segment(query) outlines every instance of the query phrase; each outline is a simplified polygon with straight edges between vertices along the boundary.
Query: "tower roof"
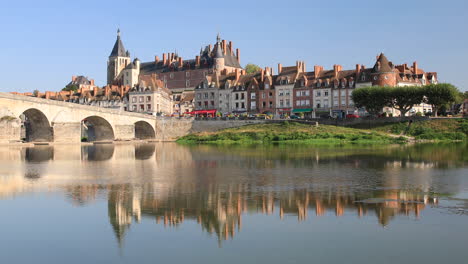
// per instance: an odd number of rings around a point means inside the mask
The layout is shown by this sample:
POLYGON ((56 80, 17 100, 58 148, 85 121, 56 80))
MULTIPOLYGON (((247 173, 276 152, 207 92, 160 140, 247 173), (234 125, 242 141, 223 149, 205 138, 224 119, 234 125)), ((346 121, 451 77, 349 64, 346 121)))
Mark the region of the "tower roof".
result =
POLYGON ((117 33, 117 38, 111 53, 109 57, 118 57, 116 56, 123 57, 128 57, 128 54, 124 47, 123 43, 120 37, 120 30, 118 30, 117 33))
POLYGON ((378 57, 376 62, 374 66, 374 71, 377 72, 392 72, 392 68, 391 64, 386 57, 382 52, 378 57))
POLYGON ((217 41, 215 49, 215 54, 214 58, 223 58, 223 56, 224 58, 222 49, 221 40, 219 34, 217 36, 217 41))

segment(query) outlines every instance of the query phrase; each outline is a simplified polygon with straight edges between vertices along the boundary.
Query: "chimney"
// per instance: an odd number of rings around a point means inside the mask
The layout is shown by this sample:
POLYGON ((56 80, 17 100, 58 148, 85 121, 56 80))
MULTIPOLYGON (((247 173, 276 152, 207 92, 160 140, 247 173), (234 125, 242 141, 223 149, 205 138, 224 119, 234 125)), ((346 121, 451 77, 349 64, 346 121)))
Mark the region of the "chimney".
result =
POLYGON ((175 58, 175 53, 171 53, 171 57, 170 61, 172 62, 175 58))
POLYGON ((109 96, 110 94, 110 88, 111 87, 107 86, 105 88, 105 96, 109 96))
POLYGON ((179 67, 183 67, 183 61, 182 57, 178 57, 178 62, 179 66, 178 64, 179 67))
POLYGON ((306 65, 304 61, 302 61, 302 72, 306 72, 306 65))
POLYGON ((334 68, 334 77, 337 78, 339 73, 342 69, 342 66, 340 65, 336 65, 335 63, 334 68))
POLYGON ((266 76, 270 76, 271 74, 271 69, 269 67, 265 67, 265 74, 266 76))
POLYGON ((240 51, 237 47, 236 52, 236 57, 239 64, 240 64, 240 51))
POLYGON ((163 55, 163 65, 166 65, 167 63, 167 55, 165 52, 163 55))
POLYGON ((261 82, 265 81, 264 80, 264 75, 265 73, 264 69, 261 69, 261 82))
POLYGON ((296 71, 299 73, 301 69, 301 62, 300 61, 296 61, 296 71))
POLYGON ((241 71, 240 70, 236 68, 235 70, 236 78, 236 84, 238 82, 241 75, 241 71))
POLYGON ((96 86, 97 87, 93 87, 93 96, 96 96, 98 92, 98 87, 96 86))
POLYGON ((360 64, 356 64, 356 71, 355 69, 356 73, 356 81, 360 75, 361 69, 361 65, 360 64))
POLYGON ((160 59, 159 60, 159 56, 155 56, 155 62, 158 63, 160 59))
POLYGON ((212 50, 212 46, 213 45, 209 44, 209 48, 208 51, 211 52, 212 50))
POLYGON ((245 75, 246 73, 246 72, 243 68, 241 71, 241 75, 245 75))
POLYGON ((278 74, 281 74, 282 70, 282 64, 280 63, 278 63, 278 74))
POLYGON ((48 91, 46 91, 45 95, 45 99, 50 99, 50 96, 52 92, 48 91))
POLYGON ((94 79, 91 79, 90 81, 90 85, 93 86, 95 85, 95 83, 94 79))
POLYGON ((233 49, 233 45, 232 41, 229 41, 229 54, 232 55, 233 54, 233 50, 232 47, 233 49))
POLYGON ((196 66, 199 67, 200 65, 200 56, 196 56, 196 66))
POLYGON ((414 62, 413 63, 413 68, 414 74, 418 74, 418 65, 416 61, 414 62))
POLYGON ((72 82, 74 82, 76 80, 77 76, 72 76, 72 82))
POLYGON ((318 78, 323 68, 322 66, 315 65, 314 68, 314 77, 317 78, 318 78))
POLYGON ((226 44, 226 40, 222 40, 222 42, 223 54, 226 55, 227 53, 226 44))

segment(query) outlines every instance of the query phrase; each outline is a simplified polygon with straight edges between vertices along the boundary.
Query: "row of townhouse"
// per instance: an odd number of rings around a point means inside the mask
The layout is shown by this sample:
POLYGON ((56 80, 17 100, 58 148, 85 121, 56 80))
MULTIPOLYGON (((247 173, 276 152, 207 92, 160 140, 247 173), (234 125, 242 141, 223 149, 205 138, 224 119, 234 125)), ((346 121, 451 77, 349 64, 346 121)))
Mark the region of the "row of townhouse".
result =
MULTIPOLYGON (((437 83, 437 72, 424 72, 415 61, 411 68, 405 64, 396 66, 386 58, 384 54, 380 54, 376 59, 375 65, 371 68, 367 68, 363 65, 357 64, 354 70, 343 70, 342 65, 334 65, 332 69, 326 70, 321 66, 314 66, 314 71, 307 73, 305 62, 297 61, 295 66, 287 67, 278 64, 278 74, 273 76, 273 70, 268 67, 254 74, 247 74, 242 70, 236 70, 231 73, 222 75, 218 73, 208 75, 195 89, 194 107, 196 111, 216 110, 224 115, 232 113, 269 114, 279 116, 303 113, 306 117, 332 116, 343 117, 347 114, 362 114, 361 110, 356 108, 352 99, 353 89, 369 86, 393 86, 424 85, 430 83, 437 83)), ((409 114, 419 112, 432 112, 429 105, 422 104, 416 106, 409 114)), ((400 114, 395 109, 385 108, 384 112, 395 115, 400 114)))

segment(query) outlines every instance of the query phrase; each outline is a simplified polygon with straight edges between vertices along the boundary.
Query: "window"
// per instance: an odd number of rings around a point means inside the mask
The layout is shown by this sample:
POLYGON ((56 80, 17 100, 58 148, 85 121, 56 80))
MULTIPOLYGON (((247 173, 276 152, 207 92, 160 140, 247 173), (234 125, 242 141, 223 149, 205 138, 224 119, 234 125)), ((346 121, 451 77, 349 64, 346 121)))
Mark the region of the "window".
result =
POLYGON ((279 96, 283 96, 283 90, 281 88, 279 91, 279 96))
POLYGON ((201 99, 201 94, 197 94, 197 99, 201 99))
POLYGON ((251 102, 251 106, 252 110, 254 108, 256 108, 256 102, 254 101, 251 102))
POLYGON ((296 95, 297 97, 301 96, 301 92, 300 91, 296 91, 296 95))
POLYGON ((321 91, 316 91, 316 96, 319 97, 321 96, 321 91))
POLYGON ((271 91, 269 94, 270 99, 272 96, 273 98, 273 93, 271 91))
POLYGON ((288 96, 290 95, 290 90, 285 90, 285 95, 288 96))
POLYGON ((253 93, 251 93, 251 98, 252 100, 256 99, 256 95, 253 91, 253 93))
POLYGON ((198 102, 198 106, 201 107, 201 102, 198 102))
POLYGON ((147 110, 150 111, 151 109, 151 104, 147 104, 147 110))
POLYGON ((327 92, 326 90, 324 93, 324 96, 328 96, 329 94, 328 90, 327 92))
POLYGON ((204 98, 207 99, 208 97, 208 93, 204 93, 204 98))
POLYGON ((346 105, 346 101, 343 97, 341 100, 341 105, 344 106, 346 105))
POLYGON ((265 108, 266 106, 266 102, 262 102, 262 108, 265 108))
POLYGON ((243 101, 241 104, 242 109, 246 108, 245 107, 245 103, 243 101))
POLYGON ((132 97, 132 102, 135 103, 137 102, 137 98, 136 97, 132 97))
POLYGON ((237 102, 235 103, 236 109, 239 108, 239 103, 237 102))
POLYGON ((262 94, 262 99, 265 99, 266 95, 264 91, 262 94))
POLYGON ((142 96, 139 97, 139 102, 144 102, 144 97, 142 96))
POLYGON ((290 100, 288 99, 286 99, 286 106, 290 106, 290 100))
POLYGON ((283 107, 284 106, 284 102, 281 98, 280 103, 280 107, 283 107))
POLYGON ((189 87, 190 85, 190 80, 186 80, 186 87, 189 87))
POLYGON ((215 96, 214 92, 211 92, 210 95, 210 99, 213 99, 215 96))
MULTIPOLYGON (((239 94, 237 92, 235 95, 235 100, 238 100, 239 98, 239 94)), ((237 107, 237 106, 236 105, 236 107, 237 107)))
POLYGON ((140 106, 140 111, 144 111, 144 105, 142 103, 140 106))
POLYGON ((241 93, 241 99, 245 99, 244 93, 241 93))
POLYGON ((174 77, 174 73, 170 73, 170 79, 173 79, 174 77))
POLYGON ((133 105, 132 107, 132 111, 137 111, 137 105, 133 105))
POLYGON ((147 96, 146 100, 147 98, 147 102, 151 101, 151 96, 147 96))
POLYGON ((327 108, 329 106, 328 99, 325 99, 323 103, 323 107, 327 108))
POLYGON ((341 91, 341 95, 342 97, 346 96, 346 91, 344 90, 341 91))
POLYGON ((265 89, 269 89, 270 87, 270 86, 267 82, 265 85, 265 89))
POLYGON ((334 107, 335 106, 338 106, 338 101, 336 98, 333 102, 334 107))
POLYGON ((214 106, 214 101, 212 101, 210 102, 211 106, 214 106))
POLYGON ((334 97, 338 97, 338 91, 333 91, 333 95, 334 97))
POLYGON ((305 101, 307 106, 311 105, 310 104, 310 100, 308 99, 306 100, 305 101))
POLYGON ((190 72, 188 71, 187 70, 186 74, 185 74, 187 78, 190 77, 190 72))

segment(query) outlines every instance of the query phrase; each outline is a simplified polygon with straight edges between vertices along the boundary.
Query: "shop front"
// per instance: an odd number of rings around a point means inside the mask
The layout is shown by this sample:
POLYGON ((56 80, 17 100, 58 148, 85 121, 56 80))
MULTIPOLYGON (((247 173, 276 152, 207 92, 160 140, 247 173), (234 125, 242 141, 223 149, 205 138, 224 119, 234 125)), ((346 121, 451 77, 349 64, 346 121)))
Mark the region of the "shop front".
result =
POLYGON ((302 116, 305 118, 312 118, 312 113, 313 109, 311 108, 302 108, 298 109, 293 109, 292 113, 295 115, 302 116))

